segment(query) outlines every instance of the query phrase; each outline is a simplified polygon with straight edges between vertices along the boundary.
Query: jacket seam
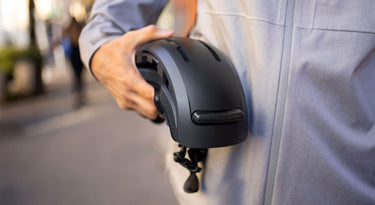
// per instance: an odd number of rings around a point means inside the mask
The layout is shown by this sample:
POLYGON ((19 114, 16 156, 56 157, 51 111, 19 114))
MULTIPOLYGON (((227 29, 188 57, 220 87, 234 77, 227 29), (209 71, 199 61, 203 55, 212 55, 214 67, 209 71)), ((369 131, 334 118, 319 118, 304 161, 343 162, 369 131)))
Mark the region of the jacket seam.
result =
POLYGON ((198 13, 203 14, 219 15, 224 16, 229 16, 240 17, 255 21, 263 22, 266 23, 278 26, 285 26, 282 24, 276 23, 276 22, 260 18, 258 18, 241 13, 223 12, 216 12, 208 10, 198 10, 198 13))
POLYGON ((364 31, 358 30, 342 29, 338 29, 322 28, 305 27, 300 26, 296 26, 295 28, 308 30, 316 30, 325 31, 340 32, 357 33, 371 34, 375 34, 375 31, 364 31))
POLYGON ((275 187, 277 170, 278 168, 280 147, 283 129, 284 127, 284 121, 288 89, 289 79, 289 74, 291 67, 291 61, 293 49, 293 40, 295 26, 294 22, 295 14, 295 0, 288 0, 287 2, 286 9, 285 24, 283 42, 282 55, 280 65, 280 69, 278 87, 277 92, 275 109, 273 125, 271 137, 270 149, 268 163, 264 196, 264 205, 269 205, 273 204, 274 191, 275 187))

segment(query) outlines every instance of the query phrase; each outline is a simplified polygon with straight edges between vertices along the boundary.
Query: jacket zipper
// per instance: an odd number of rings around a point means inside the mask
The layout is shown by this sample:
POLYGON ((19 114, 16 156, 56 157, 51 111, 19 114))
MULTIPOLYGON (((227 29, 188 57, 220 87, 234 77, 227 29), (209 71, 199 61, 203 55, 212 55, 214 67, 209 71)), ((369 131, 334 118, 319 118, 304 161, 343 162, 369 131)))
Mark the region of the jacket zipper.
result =
POLYGON ((268 205, 272 204, 273 195, 276 171, 278 160, 282 130, 286 99, 288 84, 288 80, 291 60, 294 18, 295 0, 288 0, 287 4, 285 22, 285 26, 282 53, 282 57, 279 80, 278 92, 276 101, 276 105, 274 122, 271 141, 270 150, 270 154, 268 164, 265 192, 264 195, 264 204, 268 205))

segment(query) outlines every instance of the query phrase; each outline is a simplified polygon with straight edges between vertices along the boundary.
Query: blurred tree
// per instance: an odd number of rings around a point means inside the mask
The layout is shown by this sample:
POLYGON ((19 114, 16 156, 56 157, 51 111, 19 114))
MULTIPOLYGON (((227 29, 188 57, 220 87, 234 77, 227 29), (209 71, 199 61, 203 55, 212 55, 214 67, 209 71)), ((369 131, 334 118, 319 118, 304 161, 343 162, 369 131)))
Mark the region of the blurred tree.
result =
MULTIPOLYGON (((35 24, 35 13, 34 15, 35 8, 35 4, 34 0, 29 0, 28 11, 29 9, 29 31, 30 47, 39 51, 38 48, 36 39, 35 24)), ((35 82, 33 86, 33 92, 35 95, 42 94, 44 91, 42 79, 42 65, 41 61, 35 61, 33 62, 35 67, 34 78, 34 82, 35 82)))
POLYGON ((35 15, 34 17, 35 5, 34 0, 29 0, 29 4, 28 8, 29 12, 29 30, 30 46, 33 47, 37 47, 36 37, 35 30, 35 15))

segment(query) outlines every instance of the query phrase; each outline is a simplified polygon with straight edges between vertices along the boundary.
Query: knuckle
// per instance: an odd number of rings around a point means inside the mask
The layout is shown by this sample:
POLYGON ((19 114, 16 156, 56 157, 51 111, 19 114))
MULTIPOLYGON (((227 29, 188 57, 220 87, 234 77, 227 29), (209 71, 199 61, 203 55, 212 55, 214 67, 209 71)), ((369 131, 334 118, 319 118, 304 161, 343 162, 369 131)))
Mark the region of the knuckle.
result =
POLYGON ((126 110, 130 109, 130 107, 127 101, 122 99, 118 100, 117 101, 118 105, 121 109, 126 110))
POLYGON ((130 105, 130 102, 131 100, 129 95, 128 92, 125 92, 121 93, 121 99, 122 103, 128 106, 130 105))
POLYGON ((151 108, 149 108, 148 113, 153 116, 153 115, 157 114, 157 110, 153 107, 151 108))
POLYGON ((151 113, 153 117, 157 117, 159 113, 159 111, 155 108, 154 108, 151 113))
POLYGON ((121 103, 120 105, 119 103, 119 107, 124 110, 128 110, 129 108, 129 106, 125 103, 121 103))
POLYGON ((118 93, 117 102, 120 108, 124 110, 129 110, 131 109, 133 105, 131 97, 128 91, 123 91, 125 92, 118 93))
POLYGON ((153 107, 149 109, 149 114, 150 118, 156 118, 159 112, 158 111, 156 107, 154 105, 153 107))
POLYGON ((131 110, 133 109, 132 104, 130 100, 124 100, 124 99, 119 103, 119 107, 124 110, 131 110))
POLYGON ((154 25, 150 25, 146 27, 145 26, 145 30, 149 32, 149 33, 153 33, 157 31, 157 27, 154 25))

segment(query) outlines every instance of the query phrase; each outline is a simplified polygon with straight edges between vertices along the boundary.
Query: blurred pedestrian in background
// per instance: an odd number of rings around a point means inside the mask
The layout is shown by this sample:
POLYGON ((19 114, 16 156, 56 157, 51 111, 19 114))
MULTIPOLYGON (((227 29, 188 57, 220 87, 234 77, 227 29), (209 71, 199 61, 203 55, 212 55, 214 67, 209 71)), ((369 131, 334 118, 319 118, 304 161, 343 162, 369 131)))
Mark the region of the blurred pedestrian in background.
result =
POLYGON ((54 46, 59 43, 64 47, 64 51, 66 56, 68 57, 71 64, 72 69, 73 73, 73 87, 72 89, 74 94, 75 102, 74 104, 75 108, 79 108, 84 105, 86 100, 85 98, 85 94, 83 78, 83 62, 82 64, 78 43, 78 39, 80 34, 83 27, 83 24, 79 22, 72 16, 70 22, 66 28, 64 28, 63 33, 61 37, 57 38, 58 40, 53 43, 54 46))

